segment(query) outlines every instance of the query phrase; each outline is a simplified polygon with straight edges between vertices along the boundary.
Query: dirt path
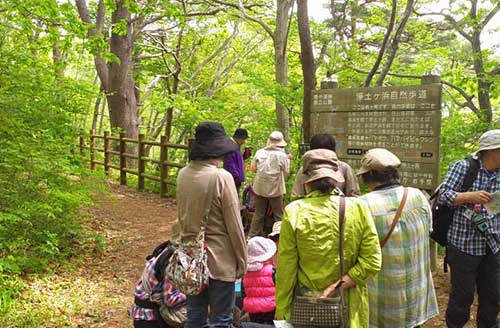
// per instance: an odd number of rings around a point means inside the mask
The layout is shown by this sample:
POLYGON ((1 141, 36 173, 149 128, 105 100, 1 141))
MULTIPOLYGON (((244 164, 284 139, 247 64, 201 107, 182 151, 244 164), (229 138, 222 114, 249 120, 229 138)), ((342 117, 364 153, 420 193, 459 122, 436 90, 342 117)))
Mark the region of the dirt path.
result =
POLYGON ((91 277, 108 290, 103 291, 103 308, 95 314, 97 321, 89 326, 93 327, 132 327, 131 321, 127 316, 127 309, 132 304, 134 285, 144 267, 144 257, 149 254, 155 246, 169 238, 173 222, 175 218, 175 200, 160 198, 157 194, 147 193, 140 193, 130 188, 113 185, 111 194, 97 202, 96 206, 87 210, 100 223, 97 230, 106 236, 109 243, 103 255, 91 260, 81 273, 85 276, 91 277))
MULTIPOLYGON (((99 224, 97 228, 110 242, 103 255, 90 260, 82 270, 81 274, 97 282, 102 292, 99 310, 92 314, 94 323, 90 324, 88 320, 75 320, 86 323, 77 326, 82 327, 131 327, 131 321, 127 316, 126 311, 133 299, 133 293, 134 283, 142 271, 144 263, 144 257, 159 243, 165 240, 170 236, 172 223, 175 219, 175 202, 171 199, 160 199, 157 194, 145 193, 139 193, 132 189, 113 185, 111 194, 100 201, 92 208, 88 210, 96 219, 99 224)), ((448 297, 449 283, 448 274, 443 272, 441 263, 443 259, 439 258, 438 269, 434 277, 441 315, 426 323, 424 327, 445 327, 444 314, 448 297)), ((467 327, 474 327, 470 323, 467 327)))

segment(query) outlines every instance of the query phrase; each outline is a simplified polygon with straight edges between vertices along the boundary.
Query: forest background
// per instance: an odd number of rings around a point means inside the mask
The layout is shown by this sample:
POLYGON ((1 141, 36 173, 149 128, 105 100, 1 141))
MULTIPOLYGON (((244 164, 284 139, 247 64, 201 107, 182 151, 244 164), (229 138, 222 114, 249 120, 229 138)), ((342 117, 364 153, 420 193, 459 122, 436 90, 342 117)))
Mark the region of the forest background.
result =
MULTIPOLYGON (((65 266, 67 260, 105 247, 104 237, 87 229, 78 208, 92 204, 92 191, 103 188, 103 175, 89 172, 88 165, 76 150, 79 135, 87 136, 91 129, 100 134, 107 130, 136 138, 140 132, 149 140, 158 140, 164 134, 170 142, 185 144, 193 135, 193 127, 202 120, 222 121, 229 135, 237 127, 247 128, 251 136, 247 143, 255 150, 263 146, 270 131, 277 129, 284 133, 297 160, 297 145, 308 138, 309 93, 327 76, 337 77, 340 88, 420 84, 421 75, 436 74, 441 76, 443 87, 443 118, 441 134, 441 170, 473 150, 478 136, 487 129, 500 128, 500 47, 498 19, 499 0, 384 0, 324 0, 320 20, 309 20, 307 0, 209 0, 205 1, 169 0, 0 0, 0 324, 28 326, 30 314, 19 312, 16 297, 26 289, 26 280, 44 276, 65 266)), ((170 155, 181 161, 186 161, 185 151, 170 155)), ((146 187, 155 191, 159 187, 153 183, 146 187)), ((35 327, 41 322, 31 320, 29 324, 35 327)), ((152 158, 159 155, 150 149, 152 158)))

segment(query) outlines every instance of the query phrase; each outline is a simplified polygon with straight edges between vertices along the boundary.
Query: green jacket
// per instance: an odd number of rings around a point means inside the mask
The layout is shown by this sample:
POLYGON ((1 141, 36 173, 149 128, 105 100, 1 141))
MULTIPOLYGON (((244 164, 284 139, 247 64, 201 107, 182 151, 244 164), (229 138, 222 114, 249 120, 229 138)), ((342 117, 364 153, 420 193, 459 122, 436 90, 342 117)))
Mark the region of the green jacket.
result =
MULTIPOLYGON (((280 233, 277 270, 276 303, 276 319, 281 320, 290 320, 295 285, 297 281, 301 287, 320 292, 340 278, 340 260, 338 254, 339 229, 338 220, 339 197, 334 192, 329 196, 316 191, 309 194, 303 199, 296 200, 286 207, 280 233)), ((347 273, 356 284, 356 287, 349 289, 347 293, 351 328, 364 327, 369 327, 369 308, 366 281, 373 276, 381 269, 382 259, 378 235, 369 209, 360 199, 347 197, 346 204, 344 242, 345 265, 347 273)))

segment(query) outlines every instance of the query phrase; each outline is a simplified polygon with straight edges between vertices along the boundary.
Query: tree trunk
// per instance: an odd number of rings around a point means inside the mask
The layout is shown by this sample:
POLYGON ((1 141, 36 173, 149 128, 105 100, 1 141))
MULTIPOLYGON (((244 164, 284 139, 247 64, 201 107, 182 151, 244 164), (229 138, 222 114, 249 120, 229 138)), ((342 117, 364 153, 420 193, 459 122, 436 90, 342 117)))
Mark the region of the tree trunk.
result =
MULTIPOLYGON (((112 62, 109 69, 109 84, 107 92, 108 105, 110 112, 110 123, 112 128, 121 128, 129 138, 138 138, 138 124, 137 101, 134 81, 132 75, 133 62, 132 59, 133 41, 132 33, 129 23, 126 35, 119 35, 112 32, 110 43, 110 52, 119 58, 119 62, 112 62)), ((116 10, 112 13, 112 25, 118 24, 123 20, 130 21, 130 14, 122 2, 118 2, 116 10)))
POLYGON ((376 85, 378 86, 382 86, 383 82, 389 71, 396 56, 399 45, 401 38, 403 32, 410 16, 412 12, 415 0, 408 0, 403 16, 402 20, 400 24, 397 29, 388 51, 387 59, 385 63, 377 80, 376 85))
POLYGON ((371 83, 373 77, 377 71, 384 55, 386 50, 387 44, 389 40, 394 27, 396 15, 397 7, 397 0, 392 0, 392 4, 390 20, 386 33, 385 33, 383 41, 377 57, 376 61, 367 76, 365 80, 364 86, 369 87, 371 83))
MULTIPOLYGON (((275 73, 276 82, 282 86, 287 86, 288 78, 287 44, 289 21, 288 22, 289 15, 289 11, 293 3, 291 0, 278 0, 277 5, 276 26, 273 37, 274 41, 275 73)), ((276 100, 275 104, 278 130, 282 132, 286 140, 290 141, 290 128, 289 115, 288 111, 283 104, 276 100)))
POLYGON ((314 59, 310 29, 307 4, 307 0, 298 0, 297 3, 298 25, 299 35, 301 47, 301 60, 304 83, 303 96, 303 111, 302 115, 303 139, 307 143, 310 139, 310 126, 311 104, 311 93, 315 88, 316 83, 314 59))
MULTIPOLYGON (((492 123, 492 111, 490 97, 490 93, 491 83, 484 69, 484 64, 481 46, 480 35, 484 26, 479 26, 475 24, 472 32, 471 45, 473 52, 473 66, 477 77, 478 91, 478 99, 481 119, 488 123, 492 123)), ((471 1, 470 15, 473 21, 477 20, 477 1, 471 1)))
POLYGON ((104 120, 106 105, 106 98, 103 98, 101 102, 102 103, 100 111, 100 117, 99 121, 98 134, 102 134, 103 132, 104 120))
POLYGON ((102 88, 101 88, 94 105, 94 110, 91 129, 95 131, 97 131, 97 124, 99 116, 100 105, 102 97, 102 88))

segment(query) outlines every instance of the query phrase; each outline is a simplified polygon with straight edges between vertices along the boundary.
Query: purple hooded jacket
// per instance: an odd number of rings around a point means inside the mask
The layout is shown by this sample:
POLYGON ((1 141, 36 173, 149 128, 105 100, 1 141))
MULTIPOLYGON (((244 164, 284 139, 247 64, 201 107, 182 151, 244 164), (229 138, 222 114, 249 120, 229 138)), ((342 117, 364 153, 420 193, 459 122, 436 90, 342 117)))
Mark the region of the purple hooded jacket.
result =
POLYGON ((231 173, 235 182, 243 183, 245 180, 244 163, 243 156, 239 148, 238 150, 230 153, 225 156, 223 165, 224 169, 231 173))

